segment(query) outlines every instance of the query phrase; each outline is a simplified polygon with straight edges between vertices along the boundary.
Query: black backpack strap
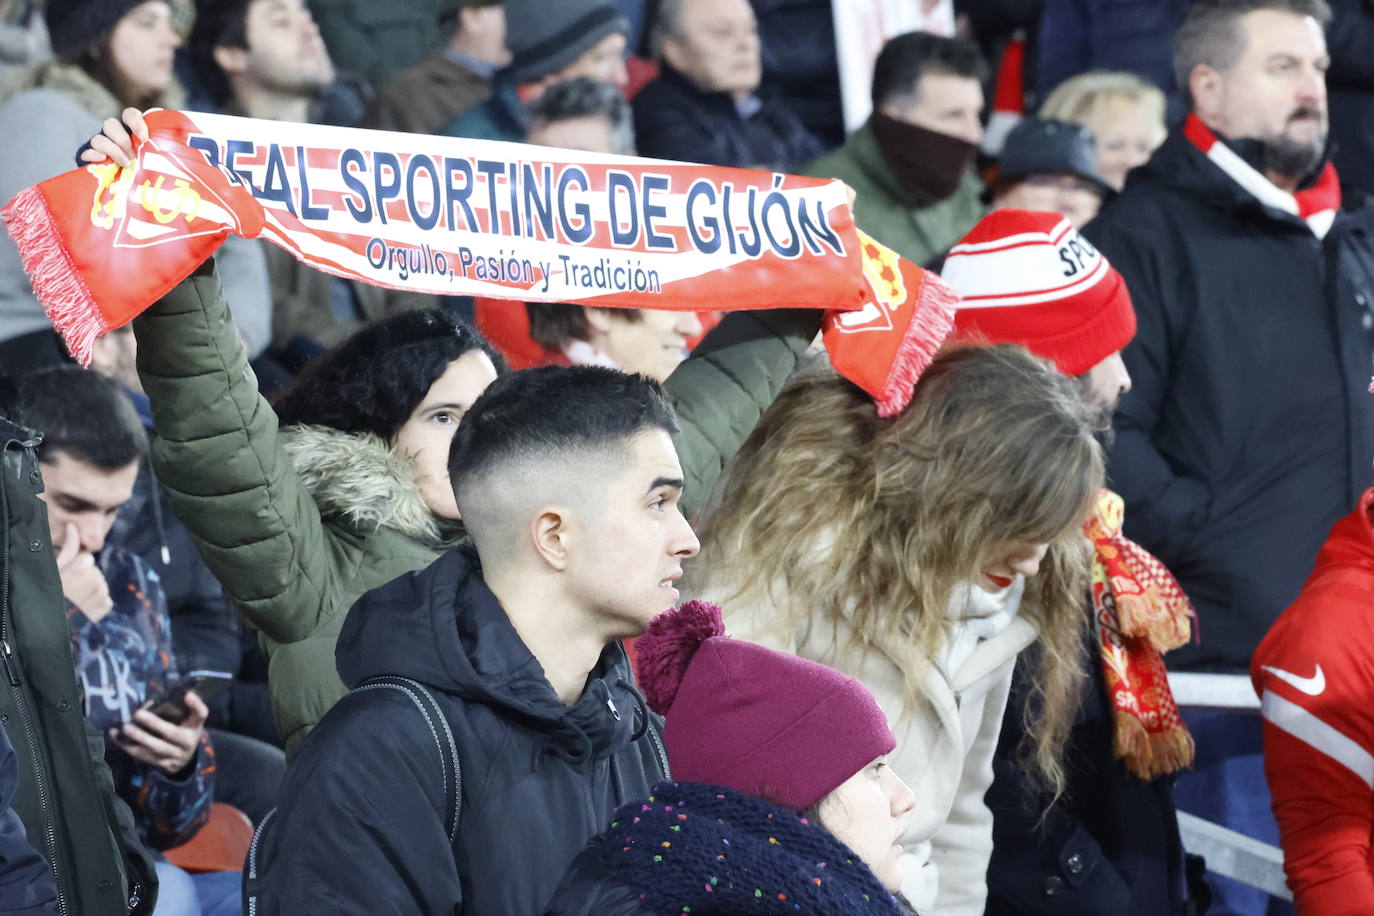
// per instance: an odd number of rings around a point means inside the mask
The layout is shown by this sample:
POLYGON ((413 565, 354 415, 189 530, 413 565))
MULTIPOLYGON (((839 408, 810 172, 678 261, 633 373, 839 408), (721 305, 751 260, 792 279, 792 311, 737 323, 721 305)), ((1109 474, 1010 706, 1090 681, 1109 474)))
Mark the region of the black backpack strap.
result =
POLYGON ((448 813, 446 824, 451 846, 456 843, 462 803, 462 774, 456 743, 446 717, 434 696, 425 686, 414 680, 398 676, 384 675, 366 680, 349 692, 354 693, 368 690, 387 689, 400 691, 410 699, 426 723, 439 751, 442 767, 441 776, 445 800, 445 809, 448 813))

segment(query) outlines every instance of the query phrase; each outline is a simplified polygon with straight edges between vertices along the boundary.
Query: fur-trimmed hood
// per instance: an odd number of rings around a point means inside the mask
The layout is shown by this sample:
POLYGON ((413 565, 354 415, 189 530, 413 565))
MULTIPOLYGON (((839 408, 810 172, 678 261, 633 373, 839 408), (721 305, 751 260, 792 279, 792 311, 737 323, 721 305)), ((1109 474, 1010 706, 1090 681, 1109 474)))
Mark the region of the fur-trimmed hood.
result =
POLYGON ((345 433, 328 427, 312 425, 294 425, 280 428, 282 443, 291 458, 295 470, 311 494, 324 517, 341 519, 363 534, 385 526, 441 550, 452 547, 463 538, 462 523, 439 518, 429 510, 415 481, 415 461, 392 451, 381 438, 369 433, 345 433))

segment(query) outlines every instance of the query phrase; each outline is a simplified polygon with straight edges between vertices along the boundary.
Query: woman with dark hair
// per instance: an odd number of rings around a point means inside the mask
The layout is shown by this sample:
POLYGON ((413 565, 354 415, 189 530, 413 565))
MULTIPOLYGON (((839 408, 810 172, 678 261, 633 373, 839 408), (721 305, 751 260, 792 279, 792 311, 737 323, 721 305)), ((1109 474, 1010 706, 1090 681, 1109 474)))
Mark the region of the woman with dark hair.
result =
MULTIPOLYGON (((265 636, 274 713, 289 756, 345 690, 335 668, 335 642, 348 609, 364 592, 429 565, 464 537, 447 469, 448 450, 459 419, 499 370, 490 348, 473 329, 442 311, 403 313, 365 328, 317 361, 272 409, 259 395, 210 260, 132 323, 138 342, 138 369, 159 434, 152 447, 153 465, 175 511, 191 532, 200 553, 248 622, 265 636)), ((771 402, 821 326, 818 309, 737 312, 721 323, 665 383, 682 429, 673 439, 686 479, 685 513, 701 505, 727 461, 771 402)), ((118 121, 110 121, 85 156, 132 156, 130 135, 118 121)), ((146 129, 138 112, 127 109, 122 119, 143 136, 146 129)))
MULTIPOLYGON (((189 22, 190 0, 48 0, 42 6, 55 56, 19 74, 0 91, 0 123, 10 128, 9 141, 0 146, 0 201, 9 201, 16 193, 70 167, 70 154, 127 106, 181 108, 186 97, 173 72, 173 58, 189 22)), ((0 363, 11 367, 64 363, 65 357, 26 275, 15 243, 0 233, 0 363)), ((233 238, 222 249, 221 256, 236 320, 254 358, 267 346, 271 335, 271 309, 266 264, 259 241, 233 238)))
POLYGON ((883 710, 862 683, 821 664, 725 636, 719 607, 695 600, 655 618, 638 642, 640 683, 652 708, 664 716, 664 740, 676 781, 659 783, 648 798, 619 808, 606 832, 593 839, 571 866, 546 916, 628 916, 822 913, 837 916, 898 916, 913 912, 900 896, 899 838, 914 801, 911 790, 887 763, 896 741, 883 710))

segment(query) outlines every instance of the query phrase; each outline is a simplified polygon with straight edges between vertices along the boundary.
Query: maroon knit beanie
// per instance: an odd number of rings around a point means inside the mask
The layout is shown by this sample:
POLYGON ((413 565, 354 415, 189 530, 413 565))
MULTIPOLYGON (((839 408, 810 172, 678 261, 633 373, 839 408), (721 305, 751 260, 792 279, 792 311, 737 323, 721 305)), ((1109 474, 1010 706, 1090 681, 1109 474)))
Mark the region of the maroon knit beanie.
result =
POLYGON ((896 743, 886 717, 869 691, 858 681, 821 664, 725 636, 719 607, 695 600, 654 619, 636 643, 639 681, 651 707, 666 718, 664 736, 674 780, 718 784, 799 811, 814 805, 878 757, 891 752, 896 743))

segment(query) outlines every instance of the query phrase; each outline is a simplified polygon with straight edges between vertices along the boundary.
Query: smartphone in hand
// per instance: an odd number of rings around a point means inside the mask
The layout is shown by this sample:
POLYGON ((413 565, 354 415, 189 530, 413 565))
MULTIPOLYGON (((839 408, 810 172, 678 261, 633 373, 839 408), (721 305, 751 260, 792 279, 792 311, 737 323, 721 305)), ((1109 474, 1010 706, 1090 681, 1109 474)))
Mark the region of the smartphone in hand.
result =
POLYGON ((229 686, 233 680, 232 673, 208 670, 196 670, 187 673, 173 690, 163 699, 154 704, 152 700, 143 707, 150 708, 154 715, 179 725, 190 716, 190 711, 186 703, 186 694, 192 690, 204 701, 208 702, 229 686))

